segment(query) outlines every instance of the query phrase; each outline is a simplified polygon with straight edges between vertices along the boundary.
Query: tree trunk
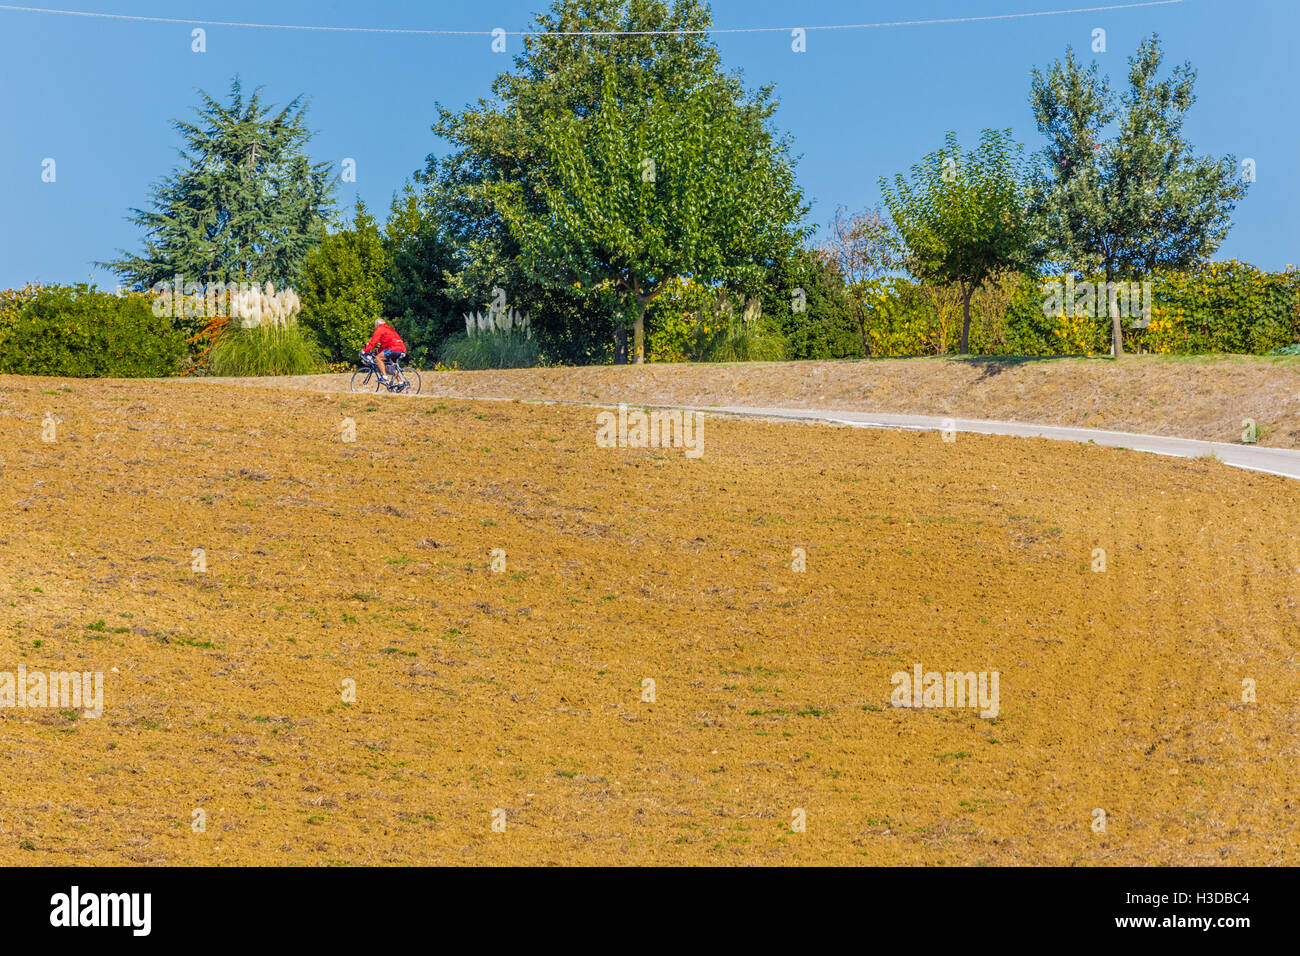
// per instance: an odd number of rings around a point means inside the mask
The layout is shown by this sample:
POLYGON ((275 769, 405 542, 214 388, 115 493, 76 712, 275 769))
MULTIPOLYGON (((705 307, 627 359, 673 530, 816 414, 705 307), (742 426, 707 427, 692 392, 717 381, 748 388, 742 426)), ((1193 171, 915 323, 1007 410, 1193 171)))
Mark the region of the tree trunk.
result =
POLYGON ((1109 287, 1112 280, 1109 268, 1106 273, 1106 288, 1100 291, 1106 298, 1112 326, 1112 357, 1117 359, 1123 355, 1122 326, 1117 297, 1112 297, 1109 293, 1109 287))
POLYGON ((963 355, 968 354, 969 346, 970 308, 971 299, 975 290, 973 286, 963 292, 963 321, 960 342, 959 354, 963 355))
POLYGON ((627 329, 620 317, 615 329, 614 348, 614 365, 624 365, 628 364, 627 329))
POLYGON ((638 294, 637 299, 637 313, 633 328, 634 334, 634 358, 635 364, 643 364, 645 360, 645 345, 644 322, 648 302, 638 294))
POLYGON ((864 355, 867 359, 872 357, 869 341, 865 327, 865 318, 861 308, 855 308, 854 313, 859 329, 861 342, 864 350, 864 355))

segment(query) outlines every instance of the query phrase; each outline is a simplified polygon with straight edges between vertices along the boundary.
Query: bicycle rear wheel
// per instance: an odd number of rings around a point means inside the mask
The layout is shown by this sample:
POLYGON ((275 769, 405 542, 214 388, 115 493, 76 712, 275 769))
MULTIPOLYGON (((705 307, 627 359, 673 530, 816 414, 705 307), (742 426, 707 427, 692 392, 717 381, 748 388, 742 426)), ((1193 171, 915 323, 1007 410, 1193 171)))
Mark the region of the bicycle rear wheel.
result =
POLYGON ((403 368, 402 373, 409 386, 406 393, 418 395, 421 389, 421 380, 419 370, 408 368, 403 368))

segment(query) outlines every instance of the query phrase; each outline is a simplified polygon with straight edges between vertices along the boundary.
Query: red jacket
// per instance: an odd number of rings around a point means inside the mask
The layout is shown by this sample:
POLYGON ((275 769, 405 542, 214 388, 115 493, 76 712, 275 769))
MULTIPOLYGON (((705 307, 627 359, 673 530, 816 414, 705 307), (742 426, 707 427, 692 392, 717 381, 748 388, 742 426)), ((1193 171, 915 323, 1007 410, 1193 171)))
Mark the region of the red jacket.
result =
POLYGON ((400 337, 391 326, 385 323, 376 327, 374 333, 363 351, 369 352, 378 345, 387 351, 393 351, 405 353, 407 349, 400 337))

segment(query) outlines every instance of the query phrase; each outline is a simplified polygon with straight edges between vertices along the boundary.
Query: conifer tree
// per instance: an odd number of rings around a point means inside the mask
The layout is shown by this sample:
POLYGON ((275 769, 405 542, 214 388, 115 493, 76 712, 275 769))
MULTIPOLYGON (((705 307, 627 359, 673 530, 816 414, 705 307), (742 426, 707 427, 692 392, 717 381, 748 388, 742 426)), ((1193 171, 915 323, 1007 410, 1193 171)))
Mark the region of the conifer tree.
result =
POLYGON ((148 289, 181 275, 186 282, 273 283, 278 287, 293 284, 306 252, 320 240, 333 210, 334 179, 328 163, 313 163, 303 150, 312 135, 305 123, 306 107, 301 96, 279 109, 262 103, 260 88, 246 98, 237 76, 224 105, 204 91, 195 122, 176 120, 172 125, 182 135, 181 165, 154 186, 149 210, 133 209, 129 221, 145 230, 144 250, 101 265, 111 268, 135 289, 148 289))

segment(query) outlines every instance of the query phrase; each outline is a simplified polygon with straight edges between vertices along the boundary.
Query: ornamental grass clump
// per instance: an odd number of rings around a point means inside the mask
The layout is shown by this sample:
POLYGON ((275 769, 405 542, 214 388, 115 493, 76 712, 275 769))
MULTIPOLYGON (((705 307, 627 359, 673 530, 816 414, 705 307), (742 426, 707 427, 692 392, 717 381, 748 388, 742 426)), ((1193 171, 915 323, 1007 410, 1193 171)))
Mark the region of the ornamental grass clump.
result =
POLYGON ((534 367, 539 363, 540 351, 537 341, 533 338, 529 315, 512 310, 493 310, 465 314, 466 332, 453 334, 444 341, 439 353, 440 362, 447 366, 468 370, 519 368, 534 367))
POLYGON ((325 368, 325 356, 319 345, 298 323, 299 299, 290 289, 276 294, 268 283, 265 294, 252 293, 239 300, 232 299, 232 320, 225 324, 210 354, 209 362, 212 373, 219 376, 259 376, 312 374, 325 368))
POLYGON ((705 333, 700 341, 699 352, 701 361, 713 363, 779 361, 786 357, 785 339, 763 321, 760 301, 752 298, 745 302, 738 315, 734 305, 728 297, 720 294, 713 305, 712 314, 703 326, 705 333))

